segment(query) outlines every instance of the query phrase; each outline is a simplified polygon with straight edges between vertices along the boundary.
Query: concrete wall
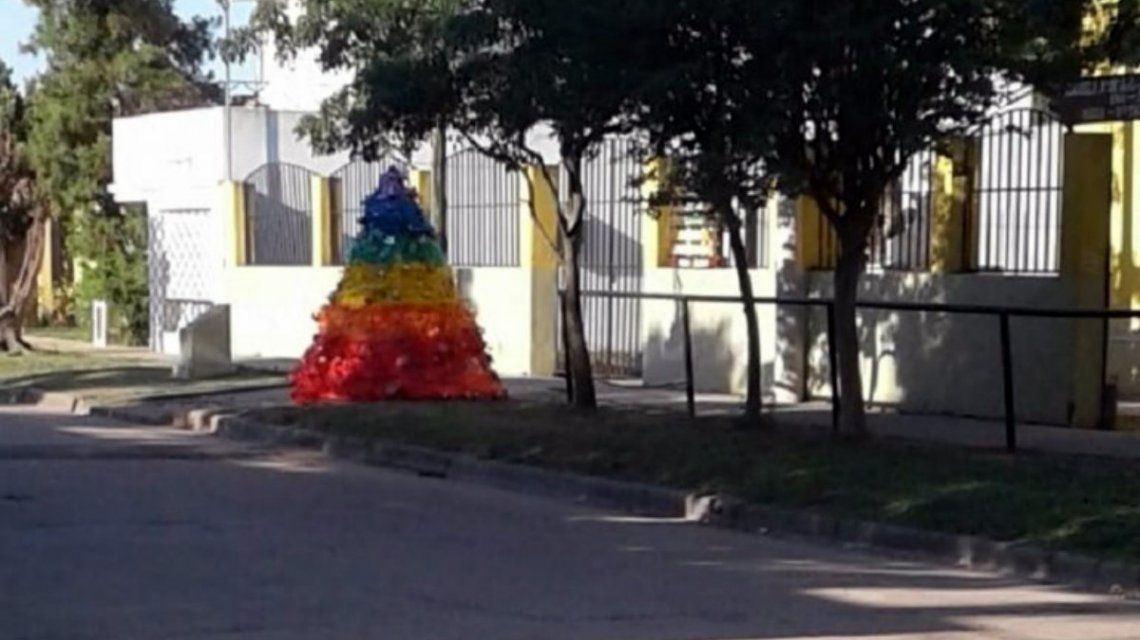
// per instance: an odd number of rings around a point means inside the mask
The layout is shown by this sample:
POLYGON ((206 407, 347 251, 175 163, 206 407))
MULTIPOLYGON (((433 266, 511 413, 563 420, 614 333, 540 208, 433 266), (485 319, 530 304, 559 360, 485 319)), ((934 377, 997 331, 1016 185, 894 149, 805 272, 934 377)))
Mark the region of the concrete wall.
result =
POLYGON ((126 118, 117 118, 113 121, 112 142, 113 176, 112 191, 120 201, 137 201, 146 199, 148 193, 174 188, 212 187, 222 178, 223 154, 222 133, 222 110, 218 108, 204 108, 142 115, 126 118))
POLYGON ((501 375, 531 375, 532 324, 530 311, 532 302, 531 275, 528 270, 517 268, 456 268, 456 278, 461 298, 465 299, 475 313, 495 369, 501 375))
POLYGON ((270 40, 262 50, 261 56, 264 87, 258 94, 259 100, 271 108, 304 111, 317 111, 322 101, 336 92, 351 80, 352 75, 344 71, 329 72, 322 69, 314 50, 301 50, 295 58, 285 61, 278 61, 274 44, 270 40))
MULTIPOLYGON (((1109 298, 1111 307, 1121 309, 1140 309, 1140 224, 1136 224, 1140 216, 1140 161, 1140 122, 1083 126, 1080 130, 1110 134, 1113 138, 1111 218, 1110 225, 1110 257, 1109 298)), ((1113 320, 1110 324, 1107 378, 1117 384, 1121 399, 1134 401, 1140 398, 1140 320, 1113 320)))
MULTIPOLYGON (((868 311, 860 311, 860 331, 863 355, 864 396, 871 402, 892 405, 908 412, 996 417, 1004 415, 999 325, 996 317, 868 311)), ((1015 318, 1011 320, 1012 352, 1018 417, 1022 420, 1055 424, 1069 423, 1076 323, 1083 321, 1015 318)), ((1070 282, 1054 277, 1018 277, 956 274, 945 275, 885 273, 864 275, 860 295, 861 300, 878 300, 1050 307, 1074 307, 1076 295, 1070 282)), ((826 319, 822 311, 810 313, 807 390, 814 397, 830 396, 826 339, 826 319)), ((813 272, 806 277, 810 295, 831 297, 831 273, 813 272)))
MULTIPOLYGON (((693 302, 689 308, 694 359, 694 381, 698 391, 742 393, 746 389, 747 331, 742 307, 738 304, 693 302)), ((683 326, 680 305, 671 301, 645 300, 641 314, 644 355, 643 366, 645 383, 651 385, 681 384, 684 380, 683 326)), ((674 269, 656 268, 645 273, 644 290, 653 293, 740 296, 735 270, 730 269, 674 269)), ((776 370, 776 312, 772 306, 758 306, 761 341, 761 357, 765 395, 771 398, 774 393, 773 377, 776 370)), ((753 269, 750 273, 755 295, 760 298, 774 296, 776 291, 776 271, 753 269)))
MULTIPOLYGON (((223 110, 220 106, 149 114, 113 120, 113 193, 123 201, 143 199, 140 193, 175 189, 216 186, 224 177, 224 143, 223 110)), ((328 174, 347 162, 349 154, 318 155, 313 153, 308 140, 299 138, 295 130, 307 112, 275 110, 263 107, 233 107, 231 111, 232 143, 232 174, 239 181, 261 165, 271 162, 282 162, 300 165, 318 173, 328 174)))
MULTIPOLYGON (((289 110, 310 111, 318 110, 322 101, 347 84, 351 79, 351 74, 344 71, 331 72, 323 70, 317 58, 318 50, 314 48, 300 50, 288 60, 278 59, 278 47, 271 36, 264 38, 260 48, 260 61, 261 79, 264 83, 258 95, 259 100, 272 108, 289 110)), ((294 22, 302 15, 303 9, 300 0, 290 0, 286 6, 286 15, 294 22)))
POLYGON ((341 275, 341 268, 241 266, 223 271, 224 291, 224 303, 230 304, 232 349, 235 359, 264 358, 298 358, 311 343, 317 328, 313 317, 336 287, 341 275))
POLYGON ((298 165, 320 174, 329 174, 348 161, 348 154, 344 152, 331 155, 318 155, 312 152, 309 140, 297 136, 296 129, 307 112, 276 110, 260 107, 232 108, 233 146, 233 174, 235 179, 241 180, 252 171, 266 163, 280 162, 298 165))
MULTIPOLYGON (((318 329, 313 316, 325 304, 341 279, 342 269, 338 267, 270 267, 242 266, 224 269, 223 276, 224 302, 230 305, 232 322, 232 348, 235 359, 268 358, 297 358, 309 347, 318 329)), ((475 311, 496 370, 503 375, 525 375, 531 373, 531 317, 529 313, 531 277, 527 270, 500 268, 458 269, 456 275, 461 294, 475 311)))

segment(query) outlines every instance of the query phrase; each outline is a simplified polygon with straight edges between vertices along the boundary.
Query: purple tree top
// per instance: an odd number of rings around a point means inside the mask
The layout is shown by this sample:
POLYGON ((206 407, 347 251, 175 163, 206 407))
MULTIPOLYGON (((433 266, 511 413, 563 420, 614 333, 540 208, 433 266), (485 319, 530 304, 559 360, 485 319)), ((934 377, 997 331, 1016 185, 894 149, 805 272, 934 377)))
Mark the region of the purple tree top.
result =
POLYGON ((383 199, 399 197, 410 197, 411 195, 405 184, 405 179, 403 174, 396 166, 390 166, 388 170, 380 177, 378 187, 373 196, 383 199))

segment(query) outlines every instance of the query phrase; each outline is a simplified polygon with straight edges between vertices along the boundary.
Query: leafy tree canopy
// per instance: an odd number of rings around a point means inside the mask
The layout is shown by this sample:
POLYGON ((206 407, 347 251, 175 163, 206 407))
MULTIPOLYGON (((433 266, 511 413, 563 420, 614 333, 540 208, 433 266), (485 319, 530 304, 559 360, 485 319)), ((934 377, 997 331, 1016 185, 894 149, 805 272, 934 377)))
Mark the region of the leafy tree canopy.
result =
POLYGON ((36 80, 36 91, 32 100, 31 159, 41 177, 41 187, 58 213, 66 214, 96 206, 105 199, 103 191, 110 178, 110 134, 112 118, 165 109, 202 105, 218 93, 201 67, 202 60, 211 52, 210 21, 200 18, 184 23, 173 13, 172 0, 24 0, 38 10, 39 18, 27 49, 45 56, 48 69, 36 80))
POLYGON ((38 10, 38 21, 27 48, 45 57, 47 70, 37 78, 30 105, 29 159, 36 172, 38 189, 63 226, 67 269, 75 259, 85 268, 84 287, 79 293, 81 307, 92 298, 107 298, 120 323, 139 339, 147 317, 138 307, 146 298, 145 273, 145 247, 139 247, 138 216, 128 219, 107 191, 112 169, 111 146, 112 118, 215 103, 220 92, 200 65, 213 51, 209 19, 182 21, 173 13, 173 0, 24 0, 38 10))
POLYGON ((27 138, 26 101, 12 81, 10 69, 0 60, 0 235, 4 241, 22 236, 30 223, 36 207, 36 195, 34 191, 34 175, 29 164, 26 153, 27 138))

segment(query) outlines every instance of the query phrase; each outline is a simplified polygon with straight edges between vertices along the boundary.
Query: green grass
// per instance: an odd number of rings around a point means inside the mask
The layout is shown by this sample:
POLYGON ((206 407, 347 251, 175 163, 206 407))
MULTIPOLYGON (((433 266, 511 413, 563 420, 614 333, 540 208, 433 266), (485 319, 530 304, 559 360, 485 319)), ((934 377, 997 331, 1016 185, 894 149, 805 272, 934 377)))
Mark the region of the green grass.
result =
POLYGON ((26 334, 33 339, 38 337, 69 340, 84 342, 90 342, 91 338, 89 330, 85 328, 77 326, 44 326, 42 327, 31 327, 26 330, 26 334))
POLYGON ((40 350, 16 356, 0 353, 0 385, 6 386, 34 381, 46 374, 63 374, 64 379, 70 374, 82 371, 103 370, 123 367, 130 365, 138 366, 138 360, 109 357, 97 353, 79 352, 58 352, 40 350))
POLYGON ((285 383, 284 376, 257 372, 240 371, 234 374, 217 378, 189 381, 173 379, 170 363, 99 352, 55 352, 43 350, 12 356, 0 353, 0 389, 33 388, 40 391, 70 393, 96 403, 114 403, 131 402, 144 398, 169 394, 210 393, 263 387, 285 383))
POLYGON ((818 509, 838 515, 947 532, 978 535, 1002 541, 1032 543, 1110 558, 1140 560, 1140 465, 1131 461, 1023 454, 1016 456, 894 441, 859 443, 806 439, 783 433, 734 431, 727 419, 689 420, 682 416, 603 410, 591 416, 573 413, 562 407, 513 403, 402 404, 267 409, 253 412, 263 419, 332 432, 602 476, 641 481, 687 489, 725 491, 750 501, 790 507, 818 509))

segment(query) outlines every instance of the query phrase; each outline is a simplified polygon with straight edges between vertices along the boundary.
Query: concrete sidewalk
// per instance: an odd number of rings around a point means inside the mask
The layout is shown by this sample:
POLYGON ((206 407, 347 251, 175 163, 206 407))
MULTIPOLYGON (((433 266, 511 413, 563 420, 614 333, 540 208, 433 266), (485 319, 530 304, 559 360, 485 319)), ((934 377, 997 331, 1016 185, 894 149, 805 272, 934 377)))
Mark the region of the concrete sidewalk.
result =
MULTIPOLYGON (((970 448, 1005 449, 1004 424, 1000 422, 948 416, 926 416, 901 414, 880 410, 870 410, 869 424, 872 434, 882 437, 944 443, 970 448)), ((1023 424, 1018 426, 1019 451, 1140 459, 1140 433, 1092 431, 1023 424)), ((189 397, 141 403, 138 408, 152 413, 156 422, 168 415, 198 409, 233 411, 290 404, 287 387, 264 390, 216 394, 204 397, 189 397)), ((601 406, 630 410, 676 414, 686 411, 684 391, 665 388, 648 388, 636 383, 598 381, 597 390, 601 406)), ((778 428, 826 437, 830 434, 831 408, 827 402, 811 402, 795 405, 780 406, 770 410, 778 428)), ((565 403, 564 380, 551 378, 509 378, 505 380, 511 399, 526 402, 565 403)), ((733 415, 741 410, 740 398, 721 394, 699 394, 697 398, 698 415, 733 415)))

